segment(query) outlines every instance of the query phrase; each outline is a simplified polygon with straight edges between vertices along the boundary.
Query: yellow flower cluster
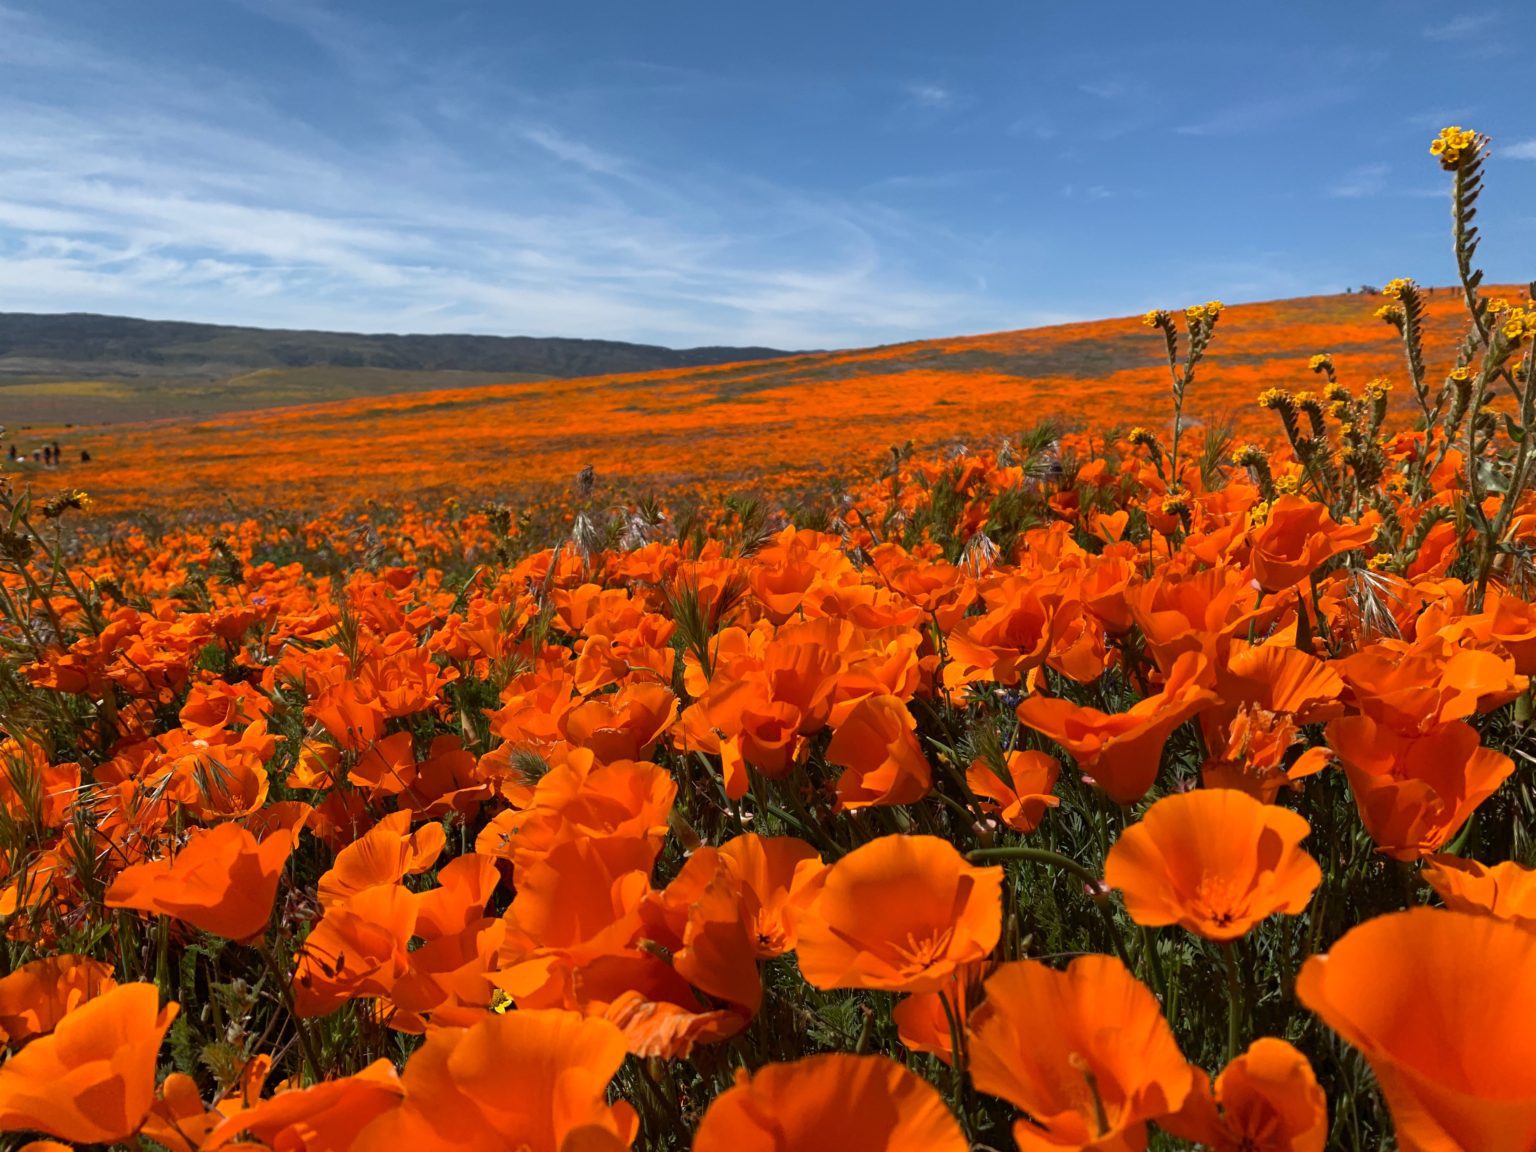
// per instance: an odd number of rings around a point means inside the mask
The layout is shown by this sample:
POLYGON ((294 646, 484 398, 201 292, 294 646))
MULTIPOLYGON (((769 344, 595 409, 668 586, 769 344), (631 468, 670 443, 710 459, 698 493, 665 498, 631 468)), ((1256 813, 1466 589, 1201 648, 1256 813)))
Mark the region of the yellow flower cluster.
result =
POLYGON ((1287 390, 1277 387, 1271 387, 1260 394, 1258 402, 1260 407, 1267 410, 1274 410, 1278 408, 1291 406, 1294 402, 1293 398, 1287 390))
POLYGON ((1169 318, 1169 314, 1166 310, 1154 309, 1146 313, 1143 317, 1142 321, 1145 326, 1152 327, 1159 327, 1165 324, 1169 318))
POLYGON ((1472 377, 1472 371, 1470 367, 1466 366, 1458 366, 1450 371, 1448 375, 1449 380, 1459 383, 1464 383, 1470 381, 1472 377))
POLYGON ((1250 443, 1242 446, 1233 454, 1232 461, 1235 466, 1242 467, 1249 467, 1267 461, 1268 457, 1264 450, 1258 446, 1250 443))
POLYGON ((1382 552, 1372 556, 1367 562, 1367 567, 1373 571, 1382 571, 1390 567, 1395 562, 1395 557, 1392 553, 1382 552))
POLYGON ((1475 151, 1479 143, 1479 136, 1475 131, 1457 126, 1451 126, 1441 130, 1439 135, 1431 144, 1430 153, 1438 158, 1443 168, 1448 171, 1453 171, 1459 166, 1464 155, 1475 151))
POLYGON ((1374 314, 1376 318, 1395 324, 1400 324, 1404 315, 1402 307, 1396 304, 1387 304, 1377 309, 1374 314))
POLYGON ((1524 308, 1515 308, 1509 310, 1501 319, 1501 330, 1506 338, 1513 343, 1536 335, 1536 309, 1524 308))
POLYGON ((1195 305, 1185 309, 1186 318, 1191 324, 1203 322, 1214 322, 1220 315, 1223 310, 1224 306, 1220 301, 1211 301, 1201 305, 1195 305))
POLYGON ((1392 385, 1386 377, 1378 377, 1367 382, 1364 389, 1367 399, 1376 400, 1392 391, 1392 385))
POLYGON ((1415 288, 1417 284, 1410 278, 1396 278, 1387 283, 1381 293, 1388 298, 1394 300, 1401 299, 1404 293, 1415 288))
POLYGON ((1190 504, 1188 493, 1179 492, 1168 495, 1162 502, 1161 509, 1165 515, 1180 515, 1188 511, 1190 504))
POLYGON ((1300 478, 1294 475, 1285 475, 1275 479, 1275 487, 1278 494, 1294 494, 1299 490, 1300 478))
POLYGON ((1331 354, 1325 353, 1321 353, 1312 356, 1309 361, 1309 367, 1311 371, 1315 373, 1324 372, 1330 370, 1333 365, 1331 354))

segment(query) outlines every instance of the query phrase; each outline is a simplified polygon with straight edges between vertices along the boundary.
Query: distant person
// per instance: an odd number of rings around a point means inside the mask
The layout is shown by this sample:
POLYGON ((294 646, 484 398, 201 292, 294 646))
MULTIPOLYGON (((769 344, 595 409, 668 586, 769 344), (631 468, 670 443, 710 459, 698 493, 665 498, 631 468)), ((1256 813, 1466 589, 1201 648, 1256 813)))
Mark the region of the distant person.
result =
POLYGON ((56 463, 60 461, 61 457, 61 453, 60 446, 57 440, 53 440, 52 445, 53 457, 56 463))
POLYGON ((80 463, 91 463, 91 455, 88 450, 82 449, 80 453, 80 463))
POLYGON ((15 446, 13 444, 9 446, 9 460, 14 461, 19 457, 15 446))
POLYGON ((54 463, 53 452, 52 447, 46 444, 43 448, 43 462, 45 467, 52 467, 54 463))
POLYGON ((32 459, 33 463, 41 463, 41 450, 34 449, 32 453, 32 459))

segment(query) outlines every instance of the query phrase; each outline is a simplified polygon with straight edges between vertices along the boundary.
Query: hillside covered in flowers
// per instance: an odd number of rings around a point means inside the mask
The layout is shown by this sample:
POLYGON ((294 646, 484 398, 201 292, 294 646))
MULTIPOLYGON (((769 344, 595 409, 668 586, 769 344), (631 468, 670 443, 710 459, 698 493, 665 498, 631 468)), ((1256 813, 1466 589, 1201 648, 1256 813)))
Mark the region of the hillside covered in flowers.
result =
POLYGON ((1453 186, 1456 286, 1225 309, 1215 302, 1129 320, 759 364, 340 404, 192 427, 136 426, 94 442, 90 466, 8 473, 0 513, 0 1138, 29 1148, 454 1149, 922 1152, 1176 1149, 1521 1152, 1536 1146, 1536 856, 1532 674, 1536 674, 1536 308, 1527 292, 1482 286, 1473 219, 1487 140, 1448 128, 1432 148, 1453 186))

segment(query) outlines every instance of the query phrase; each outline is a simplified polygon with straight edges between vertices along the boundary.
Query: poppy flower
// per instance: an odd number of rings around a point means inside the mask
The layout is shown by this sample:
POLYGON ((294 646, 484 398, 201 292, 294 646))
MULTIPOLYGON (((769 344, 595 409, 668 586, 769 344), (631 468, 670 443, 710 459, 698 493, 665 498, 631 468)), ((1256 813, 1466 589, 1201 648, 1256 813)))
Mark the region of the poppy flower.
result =
POLYGON ((661 736, 677 717, 677 702, 671 691, 662 685, 645 683, 624 686, 616 694, 594 697, 565 712, 560 721, 560 729, 571 744, 592 750, 601 762, 647 760, 661 736))
POLYGON ((344 904, 358 893, 370 887, 397 884, 406 876, 424 873, 434 866, 446 843, 443 825, 429 822, 414 832, 410 831, 412 812, 400 810, 386 816, 360 837, 339 851, 331 867, 319 879, 316 893, 324 909, 344 904))
POLYGON ((1003 964, 985 983, 986 1000, 972 1015, 971 1076, 976 1089, 1006 1100, 1027 1115, 1014 1123, 1013 1134, 1020 1152, 1059 1152, 1064 1149, 1124 1152, 1145 1147, 1147 1123, 1179 1111, 1191 1092, 1194 1078, 1154 995, 1116 958, 1094 954, 1076 959, 1062 972, 1035 960, 1003 964))
POLYGON ((524 807, 501 812, 483 827, 476 841, 477 852, 510 860, 519 872, 561 843, 581 837, 602 840, 605 852, 612 858, 615 844, 630 845, 628 867, 648 871, 660 851, 667 832, 667 820, 678 790, 671 773, 651 762, 619 760, 602 764, 590 749, 570 749, 564 762, 553 765, 538 781, 524 807))
POLYGON ((1510 860, 1491 865, 1447 855, 1435 855, 1426 861, 1420 875, 1439 895, 1447 907, 1455 911, 1489 915, 1536 928, 1536 872, 1510 860))
POLYGON ((1001 931, 1002 868, 970 865, 949 842, 934 836, 884 836, 860 847, 829 866, 821 894, 801 922, 797 956, 803 977, 816 988, 862 988, 909 992, 933 991, 941 988, 959 966, 984 959, 997 944, 1001 931))
MULTIPOLYGON (((249 1148, 253 1145, 235 1139, 246 1134, 273 1149, 302 1149, 306 1152, 344 1152, 371 1121, 398 1105, 404 1090, 394 1066, 381 1058, 356 1074, 279 1092, 263 1100, 255 1100, 217 1123, 202 1142, 202 1148, 249 1148)), ((145 1133, 165 1141, 147 1125, 145 1133)))
POLYGON ((1273 913, 1302 913, 1322 877, 1317 862, 1298 845, 1312 830, 1304 817, 1234 789, 1205 789, 1167 796, 1150 805, 1140 821, 1126 829, 1111 848, 1105 863, 1105 884, 1121 891, 1132 920, 1149 927, 1176 923, 1208 939, 1227 942, 1238 938, 1273 913))
POLYGON ((341 904, 331 906, 306 938, 297 958, 294 979, 295 1007, 300 1017, 328 1015, 350 998, 386 996, 397 979, 409 969, 409 945, 415 931, 421 903, 416 894, 397 884, 382 884, 363 889, 341 904))
POLYGON ((990 969, 986 963, 977 963, 958 968, 945 986, 937 991, 917 993, 905 997, 892 1008, 892 1019, 896 1026, 899 1040, 910 1051, 932 1053, 946 1064, 952 1064, 956 1024, 964 1029, 980 996, 982 980, 990 969))
POLYGON ((164 1035, 179 1011, 175 1003, 159 1007, 159 991, 150 983, 123 984, 83 1004, 60 1020, 51 1034, 38 1038, 0 1065, 0 1132, 34 1131, 79 1144, 109 1144, 129 1139, 140 1129, 154 1102, 157 1054, 164 1035))
POLYGON ((665 945, 676 973, 715 999, 738 1006, 746 1017, 756 1013, 762 999, 762 986, 757 967, 757 955, 742 908, 742 884, 732 865, 715 849, 703 848, 691 855, 675 879, 649 900, 645 911, 652 940, 665 945))
POLYGON ((278 883, 295 841, 287 830, 276 830, 259 842, 247 829, 229 823, 191 833, 185 845, 173 856, 124 868, 109 888, 103 902, 109 907, 124 907, 174 917, 202 930, 237 941, 246 940, 263 933, 270 919, 278 883))
POLYGON ((1194 652, 1177 658, 1161 691, 1139 700, 1125 713, 1108 714, 1091 707, 1056 698, 1031 696, 1017 706, 1019 721, 1049 737, 1073 754, 1085 776, 1117 803, 1130 805, 1141 799, 1156 781, 1164 743, 1175 728, 1219 698, 1202 684, 1209 670, 1205 659, 1194 652))
POLYGON ((1176 1136, 1214 1152, 1323 1152, 1328 1134, 1327 1098, 1305 1056, 1284 1040, 1265 1037, 1257 1040, 1218 1075, 1214 1087, 1202 1071, 1195 1069, 1195 1086, 1182 1111, 1159 1121, 1160 1126, 1176 1136))
POLYGON ((739 1071, 735 1085, 718 1096, 701 1119, 692 1152, 965 1152, 970 1145, 934 1086, 888 1057, 833 1053, 760 1068, 755 1074, 739 1071))
POLYGON ((1306 960, 1296 984, 1297 998, 1365 1057, 1383 1091, 1402 1152, 1440 1152, 1444 1149, 1476 1149, 1480 1152, 1524 1152, 1536 1145, 1536 1031, 1528 1025, 1536 1008, 1536 934, 1518 925, 1491 917, 1422 907, 1374 918, 1350 930, 1323 955, 1306 960))
POLYGON ((0 980, 0 1047, 19 1049, 33 1038, 51 1032, 64 1017, 81 1005, 116 986, 111 965, 91 958, 70 954, 60 954, 25 963, 0 980))
POLYGON ((621 1152, 631 1146, 639 1124, 634 1110, 625 1102, 607 1103, 608 1086, 627 1053, 621 1032, 609 1022, 560 1011, 517 1011, 488 1015, 470 1028, 440 1028, 428 1032, 424 1044, 411 1055, 400 1077, 401 1098, 362 1128, 351 1145, 354 1152, 392 1152, 404 1148, 454 1148, 472 1152, 497 1152, 510 1147, 536 1152, 621 1152), (515 1076, 515 1089, 509 1090, 508 1075, 515 1076))
POLYGON ((1288 589, 1305 579, 1332 557, 1368 545, 1375 536, 1375 530, 1367 525, 1341 525, 1334 520, 1325 505, 1296 495, 1282 495, 1272 502, 1263 525, 1252 534, 1250 559, 1257 582, 1267 592, 1274 593, 1288 589))
POLYGON ((1501 652, 1459 646, 1446 636, 1430 633, 1411 641, 1380 640, 1336 663, 1363 714, 1405 735, 1424 734, 1449 722, 1487 713, 1511 701, 1528 688, 1527 678, 1516 673, 1514 660, 1501 652))
POLYGON ((1060 799, 1052 794, 1060 773, 1060 761, 1044 752, 1015 750, 1005 756, 1001 775, 979 757, 969 767, 966 774, 967 785, 975 795, 991 802, 982 805, 1008 827, 1021 833, 1031 833, 1038 827, 1046 812, 1060 805, 1060 799))
POLYGON ((835 731, 826 751, 827 762, 845 768, 837 783, 838 806, 845 810, 916 803, 929 793, 932 785, 931 768, 915 732, 916 722, 904 703, 892 695, 875 695, 860 700, 835 731))
POLYGON ((741 913, 757 956, 765 959, 782 955, 797 948, 801 920, 821 891, 828 869, 813 846, 794 837, 765 837, 748 832, 725 843, 719 849, 720 856, 731 867, 741 886, 741 913))
POLYGON ((1382 853, 1405 862, 1442 849, 1482 802, 1492 795, 1515 768, 1512 759, 1480 744, 1478 731, 1463 721, 1452 721, 1418 734, 1407 735, 1366 715, 1343 717, 1329 723, 1324 734, 1345 769, 1361 820, 1382 853))

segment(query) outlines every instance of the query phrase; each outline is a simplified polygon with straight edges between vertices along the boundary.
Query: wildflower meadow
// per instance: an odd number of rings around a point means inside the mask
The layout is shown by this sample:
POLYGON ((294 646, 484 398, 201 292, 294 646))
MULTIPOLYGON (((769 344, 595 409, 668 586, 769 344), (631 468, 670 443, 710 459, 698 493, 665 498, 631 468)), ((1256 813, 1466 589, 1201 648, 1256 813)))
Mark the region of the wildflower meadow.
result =
MULTIPOLYGON (((370 413, 416 401, 345 402, 209 432, 197 470, 169 474, 148 452, 104 453, 99 491, 0 474, 0 1147, 143 1149, 902 1152, 1208 1149, 1218 1152, 1527 1152, 1536 1141, 1536 614, 1536 309, 1529 290, 1484 286, 1475 221, 1489 141, 1448 127, 1430 149, 1451 191, 1453 290, 1400 280, 1345 298, 1354 323, 1395 342, 1391 371, 1354 376, 1368 356, 1284 331, 1289 360, 1259 381, 1241 374, 1255 332, 1217 302, 1083 327, 1077 343, 1135 339, 1167 363, 1114 403, 1054 387, 1057 412, 1001 406, 988 368, 934 367, 923 396, 954 395, 880 424, 859 387, 827 388, 816 461, 798 447, 795 390, 731 393, 745 414, 716 440, 690 422, 688 402, 721 368, 625 378, 649 437, 584 472, 581 442, 497 467, 431 439, 433 392, 405 419, 423 439, 370 440, 370 413), (418 496, 390 503, 381 485, 403 468, 418 496), (313 439, 265 454, 279 420, 313 439)), ((598 404, 579 386, 508 385, 538 403, 598 404)), ((976 338, 966 355, 1001 355, 1007 342, 976 338)))

